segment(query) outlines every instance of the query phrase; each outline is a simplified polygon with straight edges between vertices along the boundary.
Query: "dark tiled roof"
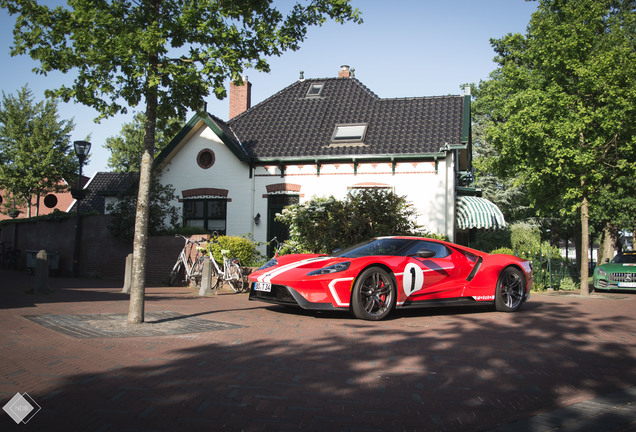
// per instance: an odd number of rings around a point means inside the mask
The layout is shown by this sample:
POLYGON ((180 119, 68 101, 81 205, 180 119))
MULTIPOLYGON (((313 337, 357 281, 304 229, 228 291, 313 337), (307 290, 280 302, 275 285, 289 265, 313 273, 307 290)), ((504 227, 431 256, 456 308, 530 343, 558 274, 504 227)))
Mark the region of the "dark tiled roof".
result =
POLYGON ((381 99, 355 78, 328 78, 298 81, 240 115, 227 122, 233 133, 230 138, 238 139, 250 157, 260 159, 328 157, 367 155, 420 155, 430 153, 438 153, 445 144, 453 145, 462 144, 463 96, 426 97, 391 99, 381 99), (336 124, 349 124, 368 123, 364 145, 330 145, 336 124), (319 97, 306 97, 309 86, 316 83, 325 83, 319 97))
MULTIPOLYGON (((80 203, 80 212, 97 212, 101 214, 105 214, 105 196, 115 196, 121 193, 126 192, 138 182, 139 174, 135 173, 97 172, 84 188, 87 192, 85 197, 80 203)), ((76 211, 76 204, 74 204, 69 211, 76 211)))

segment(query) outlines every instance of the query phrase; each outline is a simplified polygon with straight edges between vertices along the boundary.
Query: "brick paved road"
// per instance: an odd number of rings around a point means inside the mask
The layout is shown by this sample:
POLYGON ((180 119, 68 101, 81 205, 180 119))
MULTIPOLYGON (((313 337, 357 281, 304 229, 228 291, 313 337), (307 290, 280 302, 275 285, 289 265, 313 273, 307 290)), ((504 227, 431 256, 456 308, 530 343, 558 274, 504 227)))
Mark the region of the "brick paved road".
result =
MULTIPOLYGON (((22 273, 0 271, 0 402, 2 406, 18 392, 30 395, 43 409, 25 425, 16 425, 4 412, 0 412, 0 430, 170 431, 174 430, 251 431, 482 431, 632 387, 636 384, 636 293, 605 294, 584 298, 574 295, 534 295, 518 314, 496 313, 487 308, 421 309, 393 314, 389 319, 378 323, 355 320, 347 314, 306 312, 247 301, 247 295, 226 294, 200 298, 189 288, 148 288, 146 312, 170 311, 200 320, 236 325, 210 331, 165 336, 76 338, 50 329, 25 317, 36 315, 127 314, 128 302, 118 284, 94 280, 50 279, 54 294, 25 294, 33 279, 22 273)), ((618 421, 609 430, 636 430, 635 406, 623 403, 618 421)))

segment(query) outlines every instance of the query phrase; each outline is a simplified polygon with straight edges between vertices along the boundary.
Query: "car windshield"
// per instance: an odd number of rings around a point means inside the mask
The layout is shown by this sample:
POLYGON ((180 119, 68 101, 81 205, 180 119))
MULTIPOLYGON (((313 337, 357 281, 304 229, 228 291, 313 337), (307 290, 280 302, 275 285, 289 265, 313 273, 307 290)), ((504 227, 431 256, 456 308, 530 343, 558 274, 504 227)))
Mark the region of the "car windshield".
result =
POLYGON ((618 254, 612 261, 612 263, 626 263, 635 264, 636 262, 636 254, 618 254))
POLYGON ((354 258, 377 255, 403 256, 415 255, 420 249, 427 249, 435 252, 435 257, 441 257, 448 256, 451 252, 442 244, 419 239, 397 238, 390 238, 376 238, 333 253, 332 256, 337 257, 350 258, 354 258))
POLYGON ((387 238, 376 238, 353 246, 342 250, 337 251, 331 255, 335 257, 354 258, 376 255, 389 255, 398 256, 402 255, 401 251, 408 249, 409 245, 413 244, 416 241, 411 239, 387 238))

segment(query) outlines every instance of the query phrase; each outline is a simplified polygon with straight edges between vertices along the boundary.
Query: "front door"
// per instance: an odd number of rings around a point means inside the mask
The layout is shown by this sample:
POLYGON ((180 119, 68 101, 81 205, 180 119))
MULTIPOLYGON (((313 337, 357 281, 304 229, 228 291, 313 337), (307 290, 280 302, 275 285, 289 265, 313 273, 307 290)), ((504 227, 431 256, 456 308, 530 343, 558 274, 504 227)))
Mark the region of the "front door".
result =
MULTIPOLYGON (((277 194, 268 195, 267 235, 267 239, 268 241, 274 237, 276 237, 280 243, 289 238, 289 231, 287 226, 282 223, 275 220, 276 214, 281 212, 287 206, 299 203, 299 195, 277 194)), ((267 250, 267 256, 270 257, 274 255, 276 243, 268 245, 267 250)))

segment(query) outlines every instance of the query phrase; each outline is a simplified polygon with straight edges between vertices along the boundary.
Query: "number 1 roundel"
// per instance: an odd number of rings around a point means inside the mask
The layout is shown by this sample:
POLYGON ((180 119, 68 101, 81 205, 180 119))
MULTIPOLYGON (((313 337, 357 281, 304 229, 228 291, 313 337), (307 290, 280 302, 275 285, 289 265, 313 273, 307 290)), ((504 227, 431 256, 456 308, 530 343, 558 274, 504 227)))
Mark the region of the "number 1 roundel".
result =
POLYGON ((406 295, 409 296, 413 293, 421 289, 423 285, 424 279, 424 275, 422 269, 417 265, 413 263, 408 263, 405 268, 403 274, 403 289, 406 295))

